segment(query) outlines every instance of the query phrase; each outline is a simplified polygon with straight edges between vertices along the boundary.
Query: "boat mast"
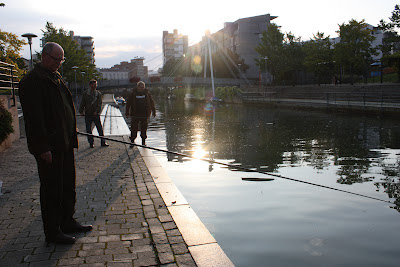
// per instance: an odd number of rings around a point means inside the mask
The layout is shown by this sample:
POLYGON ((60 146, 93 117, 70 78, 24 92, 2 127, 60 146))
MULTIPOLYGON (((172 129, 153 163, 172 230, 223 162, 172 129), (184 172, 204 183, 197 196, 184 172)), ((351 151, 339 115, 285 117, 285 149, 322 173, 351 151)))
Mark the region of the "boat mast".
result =
POLYGON ((213 94, 213 99, 215 96, 215 91, 214 82, 213 69, 212 56, 211 52, 210 37, 210 31, 208 30, 207 29, 206 33, 208 44, 209 58, 210 64, 210 68, 211 78, 213 94))

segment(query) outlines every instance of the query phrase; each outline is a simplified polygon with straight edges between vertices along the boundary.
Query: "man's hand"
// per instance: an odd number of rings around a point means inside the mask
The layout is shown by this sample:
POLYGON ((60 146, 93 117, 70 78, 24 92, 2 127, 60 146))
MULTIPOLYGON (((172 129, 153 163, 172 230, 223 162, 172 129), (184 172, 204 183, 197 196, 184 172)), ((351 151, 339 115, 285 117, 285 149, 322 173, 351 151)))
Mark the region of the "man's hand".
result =
POLYGON ((46 151, 48 152, 43 152, 45 153, 40 154, 40 158, 44 160, 46 162, 44 163, 51 164, 52 162, 52 155, 51 151, 46 151))

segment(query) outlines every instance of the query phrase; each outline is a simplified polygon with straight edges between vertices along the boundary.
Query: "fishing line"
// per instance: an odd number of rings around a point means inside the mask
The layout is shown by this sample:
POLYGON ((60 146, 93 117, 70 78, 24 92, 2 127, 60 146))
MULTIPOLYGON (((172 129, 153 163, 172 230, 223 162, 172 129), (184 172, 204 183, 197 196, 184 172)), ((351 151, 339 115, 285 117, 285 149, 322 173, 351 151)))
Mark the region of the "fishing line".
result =
POLYGON ((106 115, 108 114, 103 115, 97 114, 99 115, 84 115, 76 114, 77 118, 78 116, 81 117, 85 117, 85 116, 89 117, 93 117, 97 116, 104 117, 104 116, 109 117, 120 117, 125 118, 134 117, 132 116, 113 115, 106 115))
POLYGON ((241 170, 247 172, 252 172, 259 173, 292 181, 306 184, 323 188, 341 192, 362 197, 383 202, 398 205, 388 200, 384 200, 379 198, 373 197, 366 195, 345 190, 323 185, 287 177, 277 174, 255 170, 247 168, 226 163, 220 162, 213 160, 198 158, 185 154, 177 152, 174 152, 162 149, 151 147, 130 142, 118 140, 111 138, 100 136, 102 137, 91 134, 79 132, 76 132, 81 135, 90 136, 97 138, 105 139, 106 140, 129 145, 134 145, 139 147, 146 148, 157 151, 171 154, 184 157, 195 159, 203 161, 210 163, 213 163, 229 167, 229 168, 234 169, 241 170))

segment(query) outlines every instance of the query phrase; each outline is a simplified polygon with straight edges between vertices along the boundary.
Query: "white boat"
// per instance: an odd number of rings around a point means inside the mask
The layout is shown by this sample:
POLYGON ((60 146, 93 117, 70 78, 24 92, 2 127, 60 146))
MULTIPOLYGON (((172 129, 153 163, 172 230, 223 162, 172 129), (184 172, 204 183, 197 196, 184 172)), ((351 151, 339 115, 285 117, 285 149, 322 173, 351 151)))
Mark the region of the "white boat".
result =
POLYGON ((187 101, 192 101, 196 100, 195 96, 192 94, 185 94, 184 100, 187 101))

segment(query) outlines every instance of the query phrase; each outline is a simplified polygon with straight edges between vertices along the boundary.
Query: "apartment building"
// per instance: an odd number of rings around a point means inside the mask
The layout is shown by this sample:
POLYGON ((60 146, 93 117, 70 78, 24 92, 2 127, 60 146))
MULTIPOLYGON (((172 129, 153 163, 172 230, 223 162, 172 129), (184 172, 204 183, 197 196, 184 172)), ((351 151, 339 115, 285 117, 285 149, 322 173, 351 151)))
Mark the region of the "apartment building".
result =
POLYGON ((85 50, 87 55, 91 61, 92 65, 93 64, 95 63, 95 59, 94 44, 93 37, 89 36, 82 36, 74 35, 74 31, 70 31, 69 35, 70 35, 72 39, 76 41, 83 50, 85 50))
POLYGON ((143 65, 143 61, 146 59, 143 57, 136 57, 129 62, 125 61, 121 62, 117 64, 110 68, 99 69, 99 71, 102 75, 103 79, 112 80, 128 80, 132 78, 144 78, 148 76, 148 67, 143 65))
MULTIPOLYGON (((277 16, 272 16, 268 14, 238 19, 234 22, 226 22, 221 30, 211 34, 211 49, 213 53, 227 49, 238 54, 250 68, 246 72, 246 77, 250 79, 258 79, 260 76, 260 72, 259 67, 255 64, 255 59, 259 57, 258 53, 254 49, 259 45, 263 32, 266 31, 268 26, 273 19, 277 18, 277 16)), ((204 36, 200 42, 190 47, 189 51, 194 54, 199 53, 204 53, 205 49, 207 46, 207 38, 204 36)))
POLYGON ((173 33, 169 33, 168 31, 163 31, 162 45, 163 47, 163 64, 165 64, 170 58, 174 58, 177 59, 181 58, 187 53, 188 47, 188 36, 186 35, 178 34, 178 30, 174 28, 173 33))

